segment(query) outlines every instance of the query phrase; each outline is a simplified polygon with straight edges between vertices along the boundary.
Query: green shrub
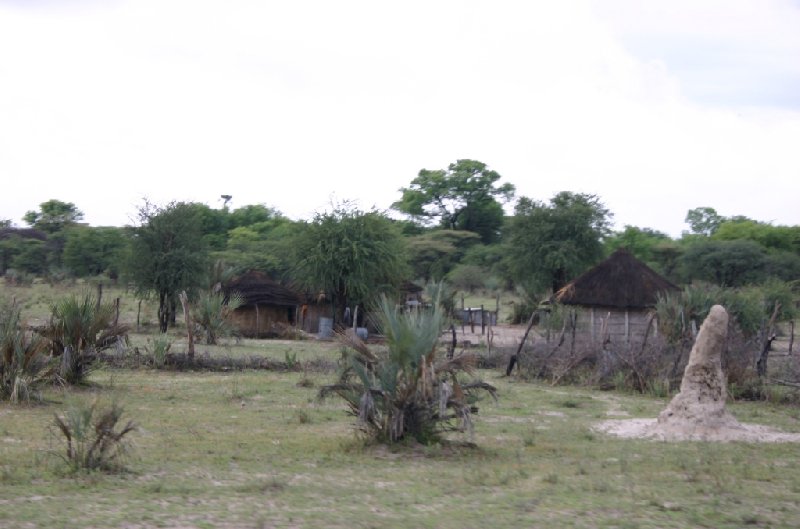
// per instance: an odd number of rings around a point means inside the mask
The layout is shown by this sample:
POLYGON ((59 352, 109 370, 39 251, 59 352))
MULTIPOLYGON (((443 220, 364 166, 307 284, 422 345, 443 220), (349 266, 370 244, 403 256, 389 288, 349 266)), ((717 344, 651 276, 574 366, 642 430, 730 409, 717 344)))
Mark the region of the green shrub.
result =
POLYGON ((426 444, 437 441, 443 431, 472 431, 471 413, 478 410, 473 406, 477 390, 484 390, 494 395, 494 387, 479 381, 468 383, 459 380, 459 374, 471 372, 476 360, 473 355, 462 355, 451 359, 441 358, 437 354, 439 337, 446 320, 438 300, 431 309, 400 313, 383 297, 380 306, 380 325, 386 338, 387 349, 374 351, 355 337, 346 338, 350 347, 345 353, 343 360, 344 366, 337 383, 321 388, 320 397, 335 394, 344 399, 364 430, 375 439, 384 442, 393 442, 410 438, 426 444))
POLYGON ((234 332, 234 328, 231 322, 233 312, 243 304, 243 298, 237 294, 233 294, 227 297, 219 293, 204 293, 198 298, 193 307, 192 314, 194 321, 202 327, 206 334, 206 343, 210 345, 215 344, 219 338, 231 336, 234 332))
POLYGON ((114 307, 110 304, 98 304, 94 296, 88 293, 82 296, 73 295, 60 300, 51 307, 51 323, 44 333, 53 343, 53 356, 60 356, 61 360, 58 374, 62 381, 69 384, 78 384, 84 381, 96 356, 97 349, 106 343, 108 338, 120 333, 126 333, 125 329, 113 326, 114 307))
POLYGON ((51 363, 45 354, 49 346, 49 342, 41 336, 25 330, 21 320, 19 308, 13 304, 3 304, 0 308, 0 400, 8 400, 15 403, 21 401, 29 401, 36 393, 38 387, 51 379, 52 375, 51 363))
POLYGON ((160 334, 152 338, 152 341, 148 340, 151 346, 146 346, 145 349, 152 357, 153 366, 157 368, 163 368, 166 363, 167 355, 171 347, 172 343, 171 339, 165 334, 160 334))
POLYGON ((63 436, 67 446, 63 457, 72 471, 89 471, 93 470, 114 471, 123 469, 124 460, 130 449, 127 436, 136 429, 136 425, 130 420, 118 430, 124 409, 115 403, 100 409, 96 400, 88 405, 77 404, 70 407, 64 414, 55 416, 54 423, 56 428, 63 436))

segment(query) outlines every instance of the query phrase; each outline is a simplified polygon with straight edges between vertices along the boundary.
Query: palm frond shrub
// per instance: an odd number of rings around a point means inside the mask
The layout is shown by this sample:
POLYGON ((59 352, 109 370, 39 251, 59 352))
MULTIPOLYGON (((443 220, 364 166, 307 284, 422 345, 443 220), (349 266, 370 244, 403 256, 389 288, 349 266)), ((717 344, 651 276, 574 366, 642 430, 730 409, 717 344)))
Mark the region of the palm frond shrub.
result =
POLYGON ((38 388, 50 380, 52 376, 51 363, 46 354, 50 344, 46 339, 39 335, 26 330, 22 324, 20 310, 15 304, 4 304, 0 309, 0 400, 8 400, 14 403, 22 401, 28 401, 38 393, 38 388))
POLYGON ((169 336, 160 334, 152 338, 151 342, 148 338, 148 345, 145 346, 145 350, 151 355, 153 366, 157 368, 163 368, 166 364, 167 356, 172 345, 172 341, 169 336))
POLYGON ((244 303, 243 297, 235 293, 225 297, 221 292, 202 293, 192 307, 192 316, 194 321, 203 328, 206 336, 206 343, 210 345, 216 344, 219 338, 231 336, 235 330, 232 324, 232 316, 234 311, 244 303))
POLYGON ((117 471, 123 469, 124 459, 131 449, 127 436, 137 428, 132 419, 122 425, 123 408, 116 403, 101 408, 95 400, 90 404, 74 404, 64 414, 54 416, 54 422, 57 432, 61 433, 66 443, 66 449, 62 456, 72 471, 89 470, 117 471))
POLYGON ((383 296, 379 309, 379 326, 386 339, 386 346, 382 349, 372 349, 354 335, 343 335, 343 339, 349 347, 343 352, 343 367, 337 382, 320 389, 320 397, 337 395, 344 399, 353 415, 357 416, 360 427, 373 438, 382 442, 395 442, 409 438, 425 444, 439 440, 442 433, 449 431, 472 432, 472 414, 476 412, 477 392, 483 390, 495 397, 495 387, 480 381, 464 382, 459 375, 474 373, 475 355, 461 355, 448 360, 439 348, 439 339, 446 321, 443 310, 437 301, 432 308, 405 312, 399 311, 383 296))
POLYGON ((95 297, 88 293, 81 296, 76 295, 65 297, 51 306, 51 321, 44 333, 53 343, 53 355, 61 358, 58 374, 64 383, 77 384, 83 382, 96 358, 98 344, 104 343, 99 339, 109 333, 109 329, 113 328, 114 307, 110 304, 98 304, 95 297))

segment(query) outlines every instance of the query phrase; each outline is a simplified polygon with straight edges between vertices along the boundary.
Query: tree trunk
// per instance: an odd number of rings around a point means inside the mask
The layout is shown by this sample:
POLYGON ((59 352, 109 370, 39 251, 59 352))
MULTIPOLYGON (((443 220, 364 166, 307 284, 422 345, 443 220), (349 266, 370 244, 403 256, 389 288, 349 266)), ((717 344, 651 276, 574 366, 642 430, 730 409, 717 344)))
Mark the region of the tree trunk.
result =
POLYGON ((757 362, 757 373, 759 377, 764 377, 767 373, 767 365, 768 357, 772 342, 776 337, 774 333, 774 326, 781 307, 781 303, 776 301, 773 312, 765 329, 765 335, 760 356, 757 362))
POLYGON ((506 372, 506 376, 510 376, 511 373, 515 365, 518 361, 518 357, 527 339, 528 335, 534 324, 536 313, 535 309, 531 315, 525 332, 515 354, 511 356, 506 372))
POLYGON ((158 312, 159 328, 161 333, 166 333, 167 331, 169 320, 169 309, 167 301, 167 294, 164 292, 159 292, 159 305, 158 312))

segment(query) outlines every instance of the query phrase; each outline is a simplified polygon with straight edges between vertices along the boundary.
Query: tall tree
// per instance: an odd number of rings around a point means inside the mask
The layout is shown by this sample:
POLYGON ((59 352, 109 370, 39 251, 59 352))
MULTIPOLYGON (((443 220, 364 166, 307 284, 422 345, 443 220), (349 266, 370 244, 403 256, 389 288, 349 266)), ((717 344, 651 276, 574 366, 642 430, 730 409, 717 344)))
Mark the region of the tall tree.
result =
POLYGON ((535 291, 551 288, 554 293, 570 280, 601 259, 604 255, 602 239, 608 235, 612 215, 596 195, 565 192, 560 192, 552 198, 548 204, 524 197, 519 200, 513 217, 509 223, 505 242, 508 267, 517 283, 535 291))
POLYGON ((72 228, 66 235, 63 258, 64 265, 75 276, 82 277, 107 273, 113 279, 117 278, 123 253, 127 246, 128 242, 124 228, 112 227, 87 227, 72 228))
POLYGON ((83 214, 73 203, 52 199, 41 204, 38 211, 31 210, 26 213, 23 220, 32 227, 47 234, 47 240, 44 246, 44 250, 46 254, 46 262, 42 266, 44 271, 48 268, 52 271, 62 267, 62 258, 68 229, 76 225, 83 218, 83 214))
POLYGON ((758 243, 748 240, 723 240, 703 239, 689 244, 680 259, 683 271, 686 280, 699 279, 712 282, 723 287, 735 287, 762 282, 766 279, 767 253, 766 249, 758 243))
POLYGON ((60 201, 52 198, 51 200, 41 203, 38 211, 31 210, 24 215, 23 220, 32 227, 51 234, 60 231, 69 226, 74 224, 83 219, 83 213, 73 203, 60 201))
POLYGON ((393 204, 393 208, 427 224, 438 222, 445 228, 471 231, 479 234, 483 242, 488 243, 497 240, 503 221, 503 211, 501 203, 512 199, 516 188, 511 183, 495 186, 501 176, 495 171, 488 169, 486 164, 475 160, 463 159, 450 164, 446 170, 432 170, 422 169, 408 187, 399 189, 402 194, 401 199, 393 204))
POLYGON ((162 208, 146 202, 139 210, 139 225, 133 229, 131 252, 128 262, 128 274, 135 284, 139 295, 157 294, 159 302, 158 318, 161 332, 166 332, 170 321, 174 321, 178 294, 183 290, 190 290, 203 286, 208 258, 208 251, 202 228, 202 210, 191 203, 172 202, 162 208))
POLYGON ((658 249, 665 243, 669 243, 671 240, 667 234, 650 228, 641 228, 627 224, 621 232, 615 232, 605 239, 604 244, 609 255, 619 248, 625 248, 632 254, 639 259, 646 262, 651 265, 657 261, 658 249))
POLYGON ((325 292, 333 302, 336 320, 339 316, 339 310, 352 304, 371 302, 382 293, 391 293, 408 277, 409 271, 406 255, 404 239, 392 221, 378 211, 362 212, 345 204, 337 206, 330 212, 320 213, 299 232, 296 238, 297 268, 295 273, 297 280, 308 288, 325 292))
POLYGON ((712 235, 723 221, 724 217, 720 216, 713 207, 698 207, 688 211, 686 216, 685 221, 690 227, 691 233, 706 236, 712 235))

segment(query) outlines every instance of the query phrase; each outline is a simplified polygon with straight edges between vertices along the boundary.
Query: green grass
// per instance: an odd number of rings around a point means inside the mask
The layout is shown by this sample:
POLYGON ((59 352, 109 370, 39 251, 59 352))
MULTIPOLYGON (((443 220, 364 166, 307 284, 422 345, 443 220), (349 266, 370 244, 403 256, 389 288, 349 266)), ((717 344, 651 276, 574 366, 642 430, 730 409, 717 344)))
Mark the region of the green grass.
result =
MULTIPOLYGON (((669 443, 615 439, 591 431, 592 424, 607 418, 607 411, 626 412, 633 417, 655 417, 667 402, 663 399, 539 385, 499 377, 497 372, 481 371, 480 376, 498 387, 499 402, 483 401, 475 422, 475 447, 459 444, 387 447, 366 445, 355 432, 353 419, 339 400, 316 401, 318 387, 333 380, 334 374, 254 371, 228 373, 101 369, 92 373, 90 389, 48 390, 44 405, 18 406, 0 403, 0 528, 19 527, 420 527, 464 529, 473 527, 680 528, 796 527, 800 518, 800 463, 797 445, 669 443), (62 440, 50 432, 54 413, 63 411, 75 399, 88 402, 96 397, 122 404, 141 429, 131 436, 136 449, 121 474, 69 474, 59 456, 62 440)), ((269 357, 282 361, 290 354, 298 361, 339 357, 337 343, 243 340, 218 346, 197 345, 198 354, 269 357)), ((800 432, 799 408, 763 402, 730 405, 738 419, 800 432)), ((4 288, 0 295, 23 300, 23 314, 30 320, 48 317, 50 299, 79 289, 37 284, 30 288, 4 288)), ((122 297, 122 321, 136 323, 136 301, 123 291, 106 288, 105 298, 122 297)), ((152 335, 150 326, 130 338, 140 349, 152 335)), ((172 332, 174 353, 186 350, 181 329, 172 332)), ((143 303, 143 318, 155 322, 153 303, 143 303)))
MULTIPOLYGON (((654 416, 665 405, 663 400, 507 381, 488 371, 480 374, 499 387, 500 402, 484 401, 476 418, 476 448, 460 445, 382 447, 365 445, 354 432, 352 420, 339 400, 315 401, 316 389, 333 377, 326 374, 310 374, 314 387, 299 386, 303 374, 247 371, 233 374, 142 371, 95 371, 92 390, 50 392, 46 405, 25 407, 0 406, 0 527, 110 527, 114 526, 255 527, 481 527, 739 527, 744 526, 795 527, 800 517, 800 463, 793 445, 666 443, 611 439, 589 429, 612 408, 638 416, 654 416), (57 453, 62 447, 48 432, 54 412, 62 410, 70 399, 93 399, 96 395, 122 403, 141 429, 133 435, 136 449, 125 474, 66 474, 57 453)), ((739 418, 799 431, 798 415, 785 407, 751 403, 731 406, 739 418)))

